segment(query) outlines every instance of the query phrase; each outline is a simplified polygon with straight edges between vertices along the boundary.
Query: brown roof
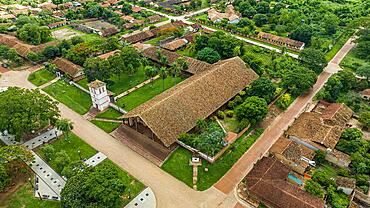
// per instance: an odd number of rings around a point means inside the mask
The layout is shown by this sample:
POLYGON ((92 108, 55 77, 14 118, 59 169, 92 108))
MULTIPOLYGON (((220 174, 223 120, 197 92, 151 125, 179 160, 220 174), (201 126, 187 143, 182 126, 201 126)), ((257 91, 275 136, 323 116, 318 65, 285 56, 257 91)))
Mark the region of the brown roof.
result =
POLYGON ((2 14, 4 15, 0 15, 0 19, 15 19, 16 18, 15 15, 11 14, 2 14))
POLYGON ((337 176, 336 179, 336 184, 341 187, 349 188, 354 189, 356 186, 356 179, 352 178, 345 177, 339 176, 337 176))
POLYGON ((329 104, 324 110, 321 117, 324 119, 325 124, 332 125, 336 125, 343 126, 349 121, 353 114, 353 112, 349 107, 344 104, 340 103, 329 103, 329 104))
POLYGON ((43 44, 35 46, 36 45, 30 45, 23 42, 17 39, 16 37, 4 34, 0 34, 0 44, 2 44, 15 49, 18 54, 23 57, 26 57, 29 52, 39 53, 42 52, 45 47, 53 45, 52 46, 58 45, 56 44, 60 43, 57 41, 53 41, 43 44))
POLYGON ((257 36, 262 39, 267 39, 267 40, 279 42, 281 44, 286 44, 299 48, 303 46, 304 46, 305 43, 300 41, 294 40, 289 38, 277 36, 275 35, 263 32, 259 32, 259 34, 257 36))
POLYGON ((158 15, 153 15, 148 17, 147 19, 149 20, 149 23, 153 23, 158 22, 162 19, 162 16, 157 14, 158 15))
POLYGON ((75 78, 81 75, 81 71, 82 73, 83 71, 82 67, 73 63, 66 59, 62 58, 56 58, 52 63, 56 65, 57 68, 68 75, 73 78, 75 78))
POLYGON ((124 36, 123 39, 124 40, 127 42, 132 43, 134 43, 146 40, 155 36, 151 31, 142 31, 140 32, 131 34, 127 36, 124 36))
POLYGON ((163 143, 165 146, 169 146, 177 140, 179 134, 183 132, 187 132, 193 128, 196 124, 196 120, 200 118, 206 118, 227 102, 245 88, 249 83, 258 78, 258 75, 251 69, 246 67, 245 63, 238 57, 218 62, 212 65, 210 69, 198 74, 194 75, 186 80, 173 87, 134 109, 123 116, 125 118, 140 117, 143 121, 163 143))
POLYGON ((106 85, 105 83, 99 80, 96 80, 88 84, 89 87, 95 89, 100 87, 106 85))
POLYGON ((60 22, 56 22, 48 24, 48 27, 51 28, 63 25, 67 24, 67 22, 65 21, 58 21, 60 22))
POLYGON ((160 46, 163 48, 171 51, 174 51, 186 45, 189 42, 185 39, 178 39, 174 40, 170 42, 166 43, 160 46))
POLYGON ((102 59, 107 59, 111 56, 113 56, 119 53, 121 51, 119 50, 113 50, 115 51, 111 51, 104 54, 99 55, 98 57, 102 59))
POLYGON ((104 29, 102 31, 102 36, 105 37, 113 35, 118 33, 119 32, 116 28, 112 27, 104 29))
POLYGON ((133 21, 135 18, 131 16, 127 15, 125 16, 124 16, 119 17, 123 20, 129 21, 133 21))
POLYGON ((288 160, 295 163, 295 164, 299 165, 305 169, 310 165, 305 161, 301 159, 303 157, 307 158, 311 160, 315 157, 315 152, 301 144, 299 144, 295 142, 284 137, 280 137, 274 144, 270 149, 269 152, 275 154, 280 154, 286 158, 288 160))
MULTIPOLYGON (((194 74, 196 74, 204 71, 208 69, 212 65, 202 61, 192 58, 188 57, 184 57, 188 63, 189 65, 187 71, 188 72, 194 74)), ((174 52, 168 51, 170 50, 161 49, 161 54, 166 57, 170 65, 171 64, 175 61, 182 56, 174 52)), ((158 58, 156 53, 158 49, 155 47, 151 47, 149 48, 144 50, 143 53, 144 56, 154 61, 159 62, 158 58)))
POLYGON ((132 6, 132 11, 136 13, 140 12, 142 9, 141 7, 136 6, 132 6))
POLYGON ((319 144, 325 147, 325 148, 329 148, 334 149, 340 137, 342 131, 342 127, 338 126, 332 126, 324 124, 320 114, 313 112, 304 112, 297 118, 293 124, 286 133, 289 136, 294 136, 309 143, 314 144, 319 144))
POLYGON ((370 89, 366 89, 362 91, 361 94, 363 96, 370 96, 370 89))
POLYGON ((286 179, 287 175, 290 170, 284 165, 282 163, 271 157, 265 157, 258 161, 253 168, 244 179, 248 190, 248 193, 256 197, 265 204, 269 207, 282 208, 324 208, 325 205, 323 200, 319 198, 313 196, 296 186, 290 183, 286 179))

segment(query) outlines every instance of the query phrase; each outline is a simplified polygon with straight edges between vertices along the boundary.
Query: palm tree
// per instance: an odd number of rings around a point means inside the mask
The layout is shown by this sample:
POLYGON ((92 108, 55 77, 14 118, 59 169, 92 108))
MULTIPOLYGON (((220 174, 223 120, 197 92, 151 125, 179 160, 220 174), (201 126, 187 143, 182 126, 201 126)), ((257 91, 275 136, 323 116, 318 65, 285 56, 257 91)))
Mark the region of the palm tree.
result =
POLYGON ((63 137, 68 138, 68 134, 70 133, 73 128, 73 123, 68 119, 61 119, 57 121, 55 125, 57 129, 57 130, 61 131, 66 135, 63 137))
POLYGON ((145 72, 146 76, 150 77, 152 85, 153 85, 153 81, 154 75, 155 77, 157 73, 157 69, 155 67, 151 66, 146 66, 145 68, 145 72))
POLYGON ((163 92, 165 88, 164 85, 164 80, 167 78, 169 70, 168 72, 168 68, 164 67, 162 67, 159 69, 159 73, 162 80, 162 86, 163 92))
POLYGON ((156 50, 156 55, 158 60, 161 65, 165 66, 169 64, 168 58, 162 54, 161 50, 159 49, 156 50))
POLYGON ((187 70, 189 66, 188 62, 182 57, 179 58, 171 64, 171 73, 174 78, 175 82, 175 86, 176 84, 176 80, 177 76, 178 76, 182 73, 180 72, 187 70))

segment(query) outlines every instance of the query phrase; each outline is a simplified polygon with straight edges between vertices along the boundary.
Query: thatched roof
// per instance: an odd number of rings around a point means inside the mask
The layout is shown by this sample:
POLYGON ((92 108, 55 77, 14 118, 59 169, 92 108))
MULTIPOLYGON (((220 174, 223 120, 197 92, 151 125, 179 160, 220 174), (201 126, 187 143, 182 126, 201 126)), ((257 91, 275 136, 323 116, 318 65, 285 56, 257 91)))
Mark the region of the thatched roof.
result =
POLYGON ((82 75, 83 74, 83 70, 81 66, 75 64, 66 59, 62 58, 57 58, 51 63, 55 64, 58 69, 65 73, 72 78, 76 78, 82 75))
MULTIPOLYGON (((189 57, 184 57, 185 59, 189 64, 187 71, 188 72, 194 74, 196 74, 204 71, 208 69, 212 65, 202 61, 189 57)), ((162 49, 160 49, 162 55, 166 57, 168 61, 169 65, 171 64, 179 58, 184 56, 179 55, 175 52, 172 52, 168 50, 162 49)), ((154 47, 151 47, 144 50, 143 53, 144 56, 152 60, 152 61, 159 62, 159 60, 157 56, 157 52, 158 48, 154 47)))
POLYGON ((287 176, 290 171, 290 169, 274 158, 270 157, 265 157, 258 161, 253 168, 247 175, 244 179, 248 190, 248 193, 256 197, 266 205, 269 207, 284 208, 324 208, 325 206, 324 200, 314 196, 305 191, 301 189, 297 186, 290 183, 286 180, 287 176))
POLYGON ((245 63, 238 57, 226 60, 217 62, 210 67, 210 69, 195 75, 182 82, 134 109, 122 117, 127 118, 139 117, 153 132, 163 143, 165 146, 169 146, 177 140, 179 134, 183 132, 187 132, 196 126, 196 121, 201 118, 205 119, 230 100, 254 80, 259 76, 251 69, 246 67, 245 63))

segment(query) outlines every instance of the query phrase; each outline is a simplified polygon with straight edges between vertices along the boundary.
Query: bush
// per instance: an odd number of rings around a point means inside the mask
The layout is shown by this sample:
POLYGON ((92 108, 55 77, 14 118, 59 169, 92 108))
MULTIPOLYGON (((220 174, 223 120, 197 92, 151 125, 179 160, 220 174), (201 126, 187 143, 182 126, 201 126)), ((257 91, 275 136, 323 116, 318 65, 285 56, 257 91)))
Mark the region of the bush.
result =
POLYGON ((290 94, 288 93, 286 93, 283 95, 277 100, 276 105, 282 110, 286 110, 290 105, 293 101, 290 94))
POLYGON ((223 111, 219 110, 217 114, 217 117, 220 119, 224 119, 225 117, 225 113, 223 111))
POLYGON ((324 195, 324 190, 320 184, 312 180, 309 180, 305 182, 305 184, 304 189, 308 192, 315 196, 322 198, 324 195))
POLYGON ((234 116, 234 111, 232 110, 228 110, 225 112, 227 117, 231 117, 230 118, 234 116))

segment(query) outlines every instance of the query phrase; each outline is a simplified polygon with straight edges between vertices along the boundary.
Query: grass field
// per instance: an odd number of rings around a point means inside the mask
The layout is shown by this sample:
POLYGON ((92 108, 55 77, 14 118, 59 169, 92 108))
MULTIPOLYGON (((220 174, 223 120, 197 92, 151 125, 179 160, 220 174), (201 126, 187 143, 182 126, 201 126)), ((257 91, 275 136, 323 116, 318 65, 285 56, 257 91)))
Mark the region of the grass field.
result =
POLYGON ((355 49, 352 49, 344 58, 339 65, 343 68, 349 69, 353 71, 355 71, 360 67, 366 64, 366 61, 363 59, 357 57, 355 51, 355 49))
POLYGON ((92 104, 91 101, 90 95, 86 93, 74 86, 69 85, 65 81, 59 80, 51 85, 43 89, 43 90, 56 99, 60 102, 64 104, 76 112, 82 115, 88 112, 92 104))
MULTIPOLYGON (((29 182, 24 184, 24 185, 20 187, 17 191, 10 196, 8 200, 6 200, 4 204, 6 204, 5 208, 60 208, 60 202, 58 201, 42 200, 33 196, 34 190, 29 182)), ((0 203, 1 204, 3 204, 3 202, 0 203)))
POLYGON ((158 42, 165 39, 167 37, 165 36, 158 36, 160 37, 153 38, 145 42, 147 44, 155 45, 159 45, 158 42))
MULTIPOLYGON (((70 161, 76 161, 80 160, 80 155, 82 160, 83 159, 87 159, 96 154, 97 152, 96 150, 86 143, 80 138, 74 134, 73 133, 69 133, 67 139, 63 136, 53 141, 50 145, 54 147, 55 153, 56 153, 62 150, 66 151, 66 152, 70 159, 70 161), (80 151, 80 153, 77 152, 80 151)), ((42 149, 43 148, 39 148, 35 151, 39 154, 40 157, 47 161, 46 157, 42 149)), ((55 164, 53 160, 52 159, 49 163, 49 164, 54 170, 58 170, 58 168, 56 164, 55 164)))
POLYGON ((109 133, 111 132, 120 126, 121 123, 115 122, 111 122, 96 120, 92 120, 91 122, 106 132, 109 133))
POLYGON ((325 54, 325 59, 328 61, 330 61, 335 55, 342 47, 350 37, 351 37, 352 33, 344 33, 337 41, 333 46, 330 51, 325 54))
MULTIPOLYGON (((256 129, 255 133, 251 135, 245 136, 250 132, 247 132, 240 138, 233 143, 218 160, 211 164, 202 160, 202 166, 198 170, 198 182, 197 184, 198 190, 202 191, 208 189, 222 177, 233 165, 252 145, 259 137, 262 133, 264 129, 256 129), (208 168, 208 171, 205 171, 205 168, 208 168)), ((182 148, 178 148, 166 161, 161 168, 189 186, 192 187, 192 167, 188 165, 192 155, 192 153, 182 148)))
POLYGON ((118 120, 121 115, 122 117, 122 114, 121 113, 117 111, 112 108, 108 108, 107 110, 97 115, 96 118, 100 118, 111 119, 118 120))
MULTIPOLYGON (((116 104, 120 106, 126 110, 127 111, 132 110, 132 109, 149 100, 159 94, 163 92, 162 79, 156 79, 151 85, 151 83, 144 86, 123 97, 118 100, 116 104)), ((164 86, 165 90, 171 88, 175 83, 173 78, 171 77, 167 77, 164 82, 164 86)), ((176 83, 178 83, 184 79, 185 78, 177 77, 176 79, 176 83)))
POLYGON ((38 86, 40 86, 46 83, 47 83, 55 78, 55 75, 49 71, 45 69, 40 69, 42 70, 39 70, 30 74, 28 77, 28 81, 29 81, 35 85, 38 86))
MULTIPOLYGON (((148 79, 149 79, 145 74, 144 67, 140 67, 136 73, 131 76, 127 74, 123 74, 119 76, 112 76, 109 80, 113 82, 107 86, 107 89, 116 94, 117 95, 127 90, 128 90, 137 85, 148 79)), ((78 84, 87 89, 88 89, 88 85, 87 87, 88 82, 86 78, 79 81, 78 84)))

